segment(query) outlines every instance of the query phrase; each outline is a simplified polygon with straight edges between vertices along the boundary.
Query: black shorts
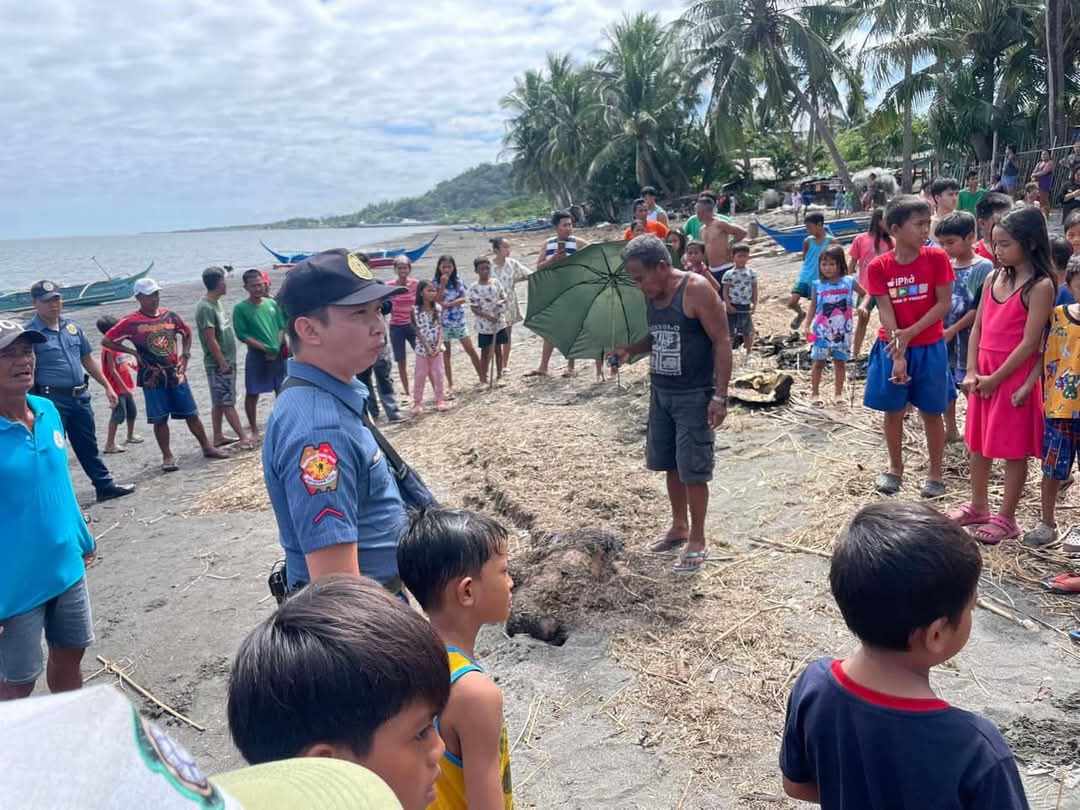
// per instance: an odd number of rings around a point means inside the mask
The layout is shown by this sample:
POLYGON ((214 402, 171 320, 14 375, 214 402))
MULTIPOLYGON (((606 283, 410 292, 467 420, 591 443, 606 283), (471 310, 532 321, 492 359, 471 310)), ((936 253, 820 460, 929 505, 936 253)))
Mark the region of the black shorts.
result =
POLYGON ((708 482, 712 480, 714 464, 714 431, 709 427, 707 412, 714 390, 692 391, 668 391, 652 386, 646 445, 646 467, 654 471, 678 470, 680 481, 687 484, 708 482))
POLYGON ((478 333, 478 346, 483 349, 491 346, 493 342, 497 345, 504 345, 509 343, 509 328, 507 327, 494 334, 490 334, 478 333))

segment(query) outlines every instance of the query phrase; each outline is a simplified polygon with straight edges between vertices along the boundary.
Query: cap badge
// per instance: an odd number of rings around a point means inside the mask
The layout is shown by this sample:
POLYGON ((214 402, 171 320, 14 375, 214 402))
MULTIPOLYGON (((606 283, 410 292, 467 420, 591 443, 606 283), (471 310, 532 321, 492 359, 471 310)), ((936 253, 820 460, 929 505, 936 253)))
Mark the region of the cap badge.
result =
POLYGON ((374 276, 368 266, 354 253, 348 253, 347 262, 350 270, 359 278, 366 280, 374 280, 374 276))
POLYGON ((45 292, 52 292, 56 290, 56 286, 53 282, 49 281, 45 281, 42 285, 42 290, 45 292))
POLYGON ((66 325, 66 330, 69 334, 74 336, 78 334, 78 328, 74 323, 70 323, 66 325))

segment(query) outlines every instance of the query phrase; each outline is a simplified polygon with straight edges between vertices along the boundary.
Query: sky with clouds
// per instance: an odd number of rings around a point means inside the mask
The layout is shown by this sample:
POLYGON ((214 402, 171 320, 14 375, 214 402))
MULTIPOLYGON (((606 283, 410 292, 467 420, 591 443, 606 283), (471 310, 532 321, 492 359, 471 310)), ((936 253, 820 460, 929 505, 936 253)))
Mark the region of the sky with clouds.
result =
POLYGON ((505 124, 499 101, 524 69, 541 66, 547 50, 560 50, 584 59, 602 43, 602 30, 627 12, 647 7, 643 0, 522 0, 432 0, 422 3, 322 0, 0 0, 0 150, 0 238, 132 232, 268 221, 295 215, 320 215, 353 211, 372 201, 418 193, 472 165, 498 158, 505 124))

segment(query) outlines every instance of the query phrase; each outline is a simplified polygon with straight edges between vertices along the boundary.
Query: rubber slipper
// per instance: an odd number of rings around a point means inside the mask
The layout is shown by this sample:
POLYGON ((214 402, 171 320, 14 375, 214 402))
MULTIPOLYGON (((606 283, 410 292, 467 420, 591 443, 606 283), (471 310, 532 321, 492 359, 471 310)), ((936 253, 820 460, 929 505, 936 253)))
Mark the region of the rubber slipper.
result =
POLYGON ((215 442, 213 447, 224 447, 229 446, 236 443, 240 441, 239 437, 228 436, 224 436, 220 442, 215 442))
POLYGON ((975 510, 971 502, 966 502, 945 513, 946 517, 961 526, 983 525, 991 520, 991 514, 988 512, 983 513, 975 510))
POLYGON ((1080 643, 1080 630, 1073 630, 1068 633, 1069 637, 1073 642, 1080 643))
POLYGON ((175 472, 179 470, 179 465, 174 462, 164 463, 161 466, 161 471, 164 473, 168 473, 175 472))
POLYGON ((137 435, 125 440, 125 444, 140 444, 144 442, 144 439, 137 435))
POLYGON ((888 495, 895 495, 900 491, 902 484, 902 477, 891 472, 883 472, 878 475, 875 484, 875 489, 879 494, 888 495))
POLYGON ((1042 580, 1041 584, 1044 589, 1051 593, 1065 595, 1080 595, 1080 575, 1061 574, 1055 577, 1042 580), (1073 585, 1065 585, 1065 583, 1072 580, 1073 585))
POLYGON ((1058 538, 1057 528, 1049 526, 1041 521, 1035 528, 1025 533, 1021 541, 1024 546, 1035 548, 1041 548, 1054 544, 1058 538))
POLYGON ((672 569, 673 574, 680 576, 686 576, 699 573, 708 558, 708 550, 701 551, 690 551, 684 552, 680 558, 674 565, 672 569))
POLYGON ((668 554, 676 550, 688 542, 688 537, 679 537, 675 538, 661 537, 652 543, 648 549, 650 553, 663 554, 668 554))
POLYGON ((923 485, 920 491, 920 496, 925 499, 935 499, 943 497, 946 491, 943 481, 927 480, 923 485))
POLYGON ((106 449, 102 452, 105 454, 118 454, 126 452, 125 448, 116 447, 118 448, 106 449))
POLYGON ((970 528, 970 532, 974 538, 985 545, 997 545, 1002 541, 1019 537, 1020 533, 1019 527, 1015 521, 999 514, 993 516, 985 523, 970 528))
POLYGON ((1072 554, 1080 553, 1080 527, 1072 526, 1066 533, 1062 539, 1061 548, 1065 553, 1072 554))

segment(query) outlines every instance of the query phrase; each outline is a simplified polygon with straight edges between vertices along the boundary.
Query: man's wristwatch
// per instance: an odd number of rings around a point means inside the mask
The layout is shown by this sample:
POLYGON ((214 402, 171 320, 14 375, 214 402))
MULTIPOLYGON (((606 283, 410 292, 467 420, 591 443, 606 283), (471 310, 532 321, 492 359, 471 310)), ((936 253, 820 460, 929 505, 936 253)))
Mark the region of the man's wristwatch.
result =
POLYGON ((727 395, 713 395, 712 400, 726 406, 729 404, 729 399, 727 395))

